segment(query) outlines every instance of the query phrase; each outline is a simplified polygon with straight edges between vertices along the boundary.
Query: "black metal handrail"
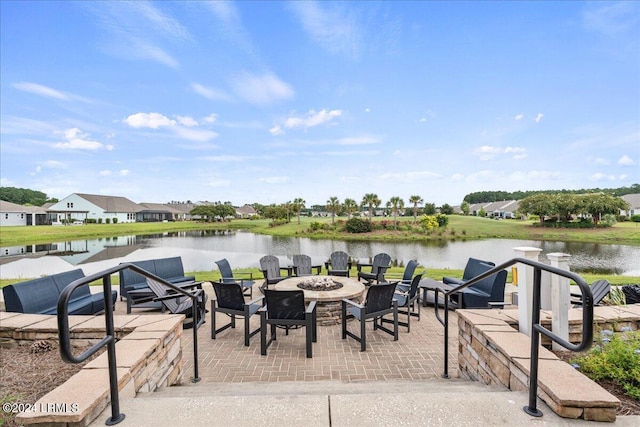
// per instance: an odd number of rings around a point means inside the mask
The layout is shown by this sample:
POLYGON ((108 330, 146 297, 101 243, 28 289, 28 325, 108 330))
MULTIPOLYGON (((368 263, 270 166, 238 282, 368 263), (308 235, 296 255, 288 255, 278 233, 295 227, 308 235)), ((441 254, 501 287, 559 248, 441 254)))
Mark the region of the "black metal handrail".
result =
POLYGON ((536 417, 542 416, 542 412, 537 409, 537 394, 538 364, 540 333, 569 350, 576 352, 586 350, 591 346, 593 338, 593 297, 588 283, 580 276, 575 273, 525 258, 514 258, 487 271, 449 290, 435 288, 434 306, 436 318, 444 327, 444 367, 443 378, 449 378, 448 371, 448 330, 449 296, 458 293, 462 290, 517 263, 521 263, 534 268, 531 329, 531 354, 529 388, 529 405, 524 407, 525 412, 536 417), (582 310, 582 331, 580 344, 573 344, 565 340, 540 324, 541 279, 543 270, 573 280, 581 290, 582 310), (439 292, 443 292, 444 304, 444 319, 440 316, 439 303, 439 292))
MULTIPOLYGON (((192 299, 193 312, 194 372, 193 382, 201 381, 198 375, 198 360, 197 327, 199 323, 197 301, 203 293, 202 289, 192 292, 183 289, 131 263, 124 263, 115 267, 75 280, 63 289, 58 299, 57 306, 57 319, 61 358, 67 363, 80 363, 86 360, 104 346, 107 346, 111 408, 112 416, 106 420, 106 425, 114 425, 124 420, 125 414, 120 413, 115 345, 116 341, 114 326, 111 275, 126 269, 130 269, 144 276, 160 282, 175 292, 183 295, 192 299), (97 343, 78 356, 73 355, 71 348, 71 342, 69 324, 68 304, 73 291, 81 286, 102 279, 103 286, 104 310, 106 335, 97 343)), ((158 301, 164 298, 153 298, 158 301)))

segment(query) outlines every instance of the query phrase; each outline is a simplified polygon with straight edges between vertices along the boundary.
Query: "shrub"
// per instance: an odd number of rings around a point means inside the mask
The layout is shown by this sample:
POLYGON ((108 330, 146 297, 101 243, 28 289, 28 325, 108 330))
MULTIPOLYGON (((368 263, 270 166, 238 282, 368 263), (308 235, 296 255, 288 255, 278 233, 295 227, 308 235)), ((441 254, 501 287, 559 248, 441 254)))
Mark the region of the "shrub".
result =
POLYGON ((632 215, 630 218, 631 221, 638 223, 640 222, 640 215, 632 215))
POLYGON ((98 218, 98 221, 97 219, 98 224, 102 224, 103 220, 102 218, 98 218))
POLYGON ((425 215, 421 217, 419 221, 421 225, 424 230, 429 231, 436 229, 440 226, 436 218, 436 216, 432 215, 425 215))
POLYGON ((112 220, 113 225, 114 224, 117 224, 118 220, 117 216, 116 218, 115 216, 112 220))
POLYGON ((317 231, 321 229, 322 228, 322 224, 320 222, 314 221, 315 222, 311 222, 310 226, 310 230, 313 231, 317 231))
POLYGON ((110 224, 111 221, 110 218, 105 218, 105 224, 110 224))
POLYGON ((345 231, 352 233, 364 233, 371 232, 372 228, 371 224, 369 221, 354 217, 346 221, 345 226, 345 231))
POLYGON ((439 227, 445 227, 448 225, 449 219, 447 215, 441 214, 437 214, 436 217, 439 227))
POLYGON ((605 214, 602 219, 598 224, 599 227, 611 227, 613 226, 617 223, 616 216, 612 214, 605 214))
POLYGON ((636 353, 640 345, 640 332, 636 331, 621 333, 611 333, 605 334, 604 330, 600 335, 598 342, 585 356, 575 358, 570 361, 577 364, 580 371, 595 381, 604 380, 610 380, 621 386, 630 397, 640 400, 640 354, 636 353))

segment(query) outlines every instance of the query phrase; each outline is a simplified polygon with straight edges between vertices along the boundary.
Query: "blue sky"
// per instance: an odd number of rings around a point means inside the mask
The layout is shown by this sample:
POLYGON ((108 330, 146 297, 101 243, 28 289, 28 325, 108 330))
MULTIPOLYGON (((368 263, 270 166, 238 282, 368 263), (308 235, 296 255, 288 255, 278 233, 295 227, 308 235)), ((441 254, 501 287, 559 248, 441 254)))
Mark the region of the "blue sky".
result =
POLYGON ((376 193, 384 204, 389 198, 419 195, 428 203, 458 205, 466 194, 474 191, 600 188, 628 186, 640 181, 640 2, 460 2, 203 2, 79 2, 1 1, 0 103, 0 185, 35 189, 60 199, 74 192, 125 196, 136 202, 201 201, 231 201, 234 205, 282 203, 301 197, 307 205, 324 204, 332 196, 360 201, 366 193, 376 193))

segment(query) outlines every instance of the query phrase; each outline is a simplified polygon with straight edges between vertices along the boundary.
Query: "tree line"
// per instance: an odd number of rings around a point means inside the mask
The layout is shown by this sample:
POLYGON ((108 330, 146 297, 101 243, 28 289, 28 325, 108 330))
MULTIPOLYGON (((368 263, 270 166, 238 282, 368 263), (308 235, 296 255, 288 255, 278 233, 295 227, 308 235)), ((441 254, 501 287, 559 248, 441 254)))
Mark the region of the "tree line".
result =
POLYGON ((539 194, 589 194, 602 193, 614 196, 621 196, 629 194, 635 194, 640 193, 640 184, 634 184, 628 187, 611 188, 607 189, 594 188, 590 189, 570 190, 565 189, 559 190, 522 191, 509 192, 505 191, 483 191, 470 193, 465 196, 463 200, 469 204, 493 202, 507 200, 521 200, 527 197, 539 194))
POLYGON ((58 201, 58 199, 52 198, 48 198, 46 194, 40 191, 23 188, 9 187, 0 187, 0 200, 2 200, 21 205, 40 206, 44 205, 46 203, 54 203, 58 201))

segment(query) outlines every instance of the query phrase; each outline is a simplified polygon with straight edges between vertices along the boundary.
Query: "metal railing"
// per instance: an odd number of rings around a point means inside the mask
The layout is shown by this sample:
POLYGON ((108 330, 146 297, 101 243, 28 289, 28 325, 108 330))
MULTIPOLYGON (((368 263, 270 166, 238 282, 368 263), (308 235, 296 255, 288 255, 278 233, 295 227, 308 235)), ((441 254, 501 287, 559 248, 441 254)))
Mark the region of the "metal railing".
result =
MULTIPOLYGON (((114 425, 124 420, 125 414, 120 413, 119 404, 118 382, 115 345, 116 341, 114 326, 112 292, 111 275, 126 269, 130 269, 144 276, 162 283, 176 293, 192 299, 192 311, 194 354, 194 375, 192 382, 200 381, 198 374, 198 357, 197 328, 204 318, 204 314, 199 317, 198 308, 198 300, 204 292, 201 288, 194 292, 183 289, 131 263, 124 263, 117 266, 74 281, 64 288, 59 297, 57 304, 57 319, 61 358, 67 363, 80 363, 86 360, 103 347, 107 347, 109 377, 111 409, 111 417, 107 419, 106 425, 114 425), (73 355, 71 348, 71 339, 69 325, 68 303, 73 292, 77 287, 102 279, 103 288, 104 310, 106 335, 97 343, 78 356, 73 355)), ((156 301, 176 297, 171 296, 149 299, 156 301)))
POLYGON ((514 258, 483 273, 449 290, 435 288, 434 306, 436 318, 444 327, 444 367, 443 378, 449 378, 448 371, 448 355, 449 297, 502 270, 519 263, 529 266, 534 269, 533 282, 533 293, 531 305, 532 314, 531 323, 531 350, 529 388, 529 405, 524 407, 524 411, 530 415, 538 417, 542 416, 542 412, 537 409, 538 364, 540 333, 568 350, 576 352, 586 350, 591 346, 593 338, 593 299, 590 287, 582 277, 572 272, 524 258, 514 258), (540 320, 541 290, 541 284, 542 270, 574 281, 579 287, 581 291, 582 309, 582 331, 580 344, 572 344, 541 325, 540 320), (444 319, 440 316, 439 301, 439 295, 442 291, 444 302, 444 319))

